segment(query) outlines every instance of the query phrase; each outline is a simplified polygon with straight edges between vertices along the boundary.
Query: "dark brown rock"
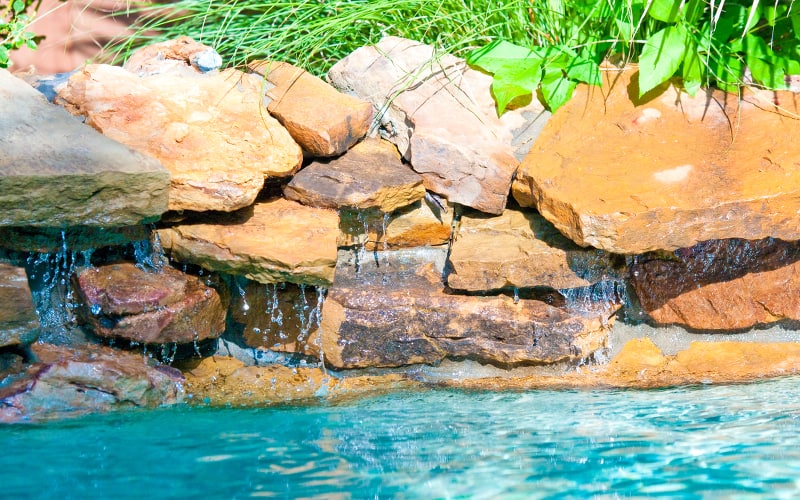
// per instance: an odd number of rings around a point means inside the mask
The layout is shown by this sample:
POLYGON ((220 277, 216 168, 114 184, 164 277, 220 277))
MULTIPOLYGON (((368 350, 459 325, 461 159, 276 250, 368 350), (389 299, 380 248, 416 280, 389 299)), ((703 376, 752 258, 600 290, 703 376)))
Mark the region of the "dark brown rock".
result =
POLYGON ((78 349, 36 343, 32 348, 39 361, 28 368, 23 376, 17 378, 9 385, 0 388, 0 423, 29 422, 114 410, 122 408, 143 407, 150 408, 182 402, 184 394, 183 387, 184 380, 179 371, 168 367, 151 367, 144 356, 95 345, 88 345, 78 349))
POLYGON ((752 241, 736 239, 706 241, 689 248, 680 249, 669 255, 642 256, 635 258, 630 270, 630 279, 642 307, 655 322, 664 324, 677 323, 693 329, 724 330, 749 328, 756 325, 785 320, 800 320, 800 243, 769 239, 752 241))
POLYGON ((337 209, 345 207, 360 209, 374 209, 386 213, 409 205, 423 198, 425 194, 422 178, 402 163, 394 145, 386 141, 375 139, 366 139, 338 158, 325 162, 315 161, 296 174, 284 190, 284 197, 314 207, 337 209))
POLYGON ((301 69, 286 63, 274 61, 256 61, 248 65, 248 69, 264 77, 270 87, 266 94, 270 101, 267 106, 268 111, 286 128, 298 144, 312 157, 337 156, 345 152, 366 134, 372 121, 373 108, 370 102, 341 93, 322 80, 301 69))
POLYGON ((92 327, 96 334, 105 337, 115 337, 143 343, 189 343, 219 336, 224 332, 225 312, 218 294, 215 290, 206 286, 198 279, 168 267, 156 272, 147 272, 130 263, 118 263, 83 270, 74 276, 73 281, 81 307, 79 311, 79 319, 92 327))
POLYGON ((0 347, 12 345, 29 344, 35 340, 38 334, 39 322, 34 306, 26 272, 23 268, 0 262, 0 347))
POLYGON ((536 300, 516 299, 506 296, 468 296, 447 294, 442 283, 441 272, 446 250, 418 249, 414 251, 379 252, 363 260, 352 261, 340 255, 336 278, 323 306, 322 341, 325 362, 334 368, 385 367, 437 362, 447 357, 464 358, 499 364, 551 363, 584 359, 605 345, 616 305, 589 312, 569 312, 536 300))
POLYGON ((0 247, 15 251, 45 253, 56 253, 65 249, 72 252, 90 250, 104 247, 125 245, 138 241, 148 240, 150 231, 148 227, 143 225, 102 228, 90 226, 72 226, 64 228, 32 227, 6 227, 0 228, 0 247))

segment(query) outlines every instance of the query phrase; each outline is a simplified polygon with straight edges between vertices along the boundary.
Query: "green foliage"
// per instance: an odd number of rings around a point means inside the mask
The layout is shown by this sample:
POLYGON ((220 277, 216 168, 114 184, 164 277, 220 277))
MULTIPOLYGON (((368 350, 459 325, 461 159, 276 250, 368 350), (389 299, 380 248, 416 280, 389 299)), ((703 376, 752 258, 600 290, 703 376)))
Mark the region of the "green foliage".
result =
POLYGON ((10 63, 10 51, 25 46, 35 50, 37 43, 41 38, 26 30, 31 21, 31 17, 28 12, 37 10, 41 0, 11 0, 4 6, 0 6, 0 68, 7 68, 10 63))
POLYGON ((599 84, 599 63, 604 58, 639 62, 639 91, 642 95, 677 76, 688 93, 693 95, 704 85, 714 85, 726 91, 737 92, 745 82, 773 89, 785 88, 786 76, 800 73, 800 9, 792 10, 793 2, 763 5, 757 0, 718 0, 712 3, 701 0, 629 0, 622 2, 607 0, 579 0, 569 1, 550 0, 538 3, 544 10, 537 15, 548 20, 545 24, 553 35, 530 46, 519 47, 510 43, 496 41, 469 54, 468 62, 494 75, 494 90, 499 113, 514 99, 535 91, 552 111, 567 101, 576 82, 599 84), (556 53, 568 55, 567 60, 547 55, 556 53), (518 65, 528 68, 521 78, 518 65), (552 86, 559 81, 563 86, 554 92, 552 86), (576 65, 583 71, 568 71, 576 65))

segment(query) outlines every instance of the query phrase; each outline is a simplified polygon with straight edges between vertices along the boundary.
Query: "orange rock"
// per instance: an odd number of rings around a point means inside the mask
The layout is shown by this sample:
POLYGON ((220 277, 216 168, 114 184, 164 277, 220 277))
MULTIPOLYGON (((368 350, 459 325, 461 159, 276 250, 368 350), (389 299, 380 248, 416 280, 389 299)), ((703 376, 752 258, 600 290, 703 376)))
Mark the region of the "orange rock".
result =
POLYGON ((639 257, 630 269, 630 280, 643 309, 654 321, 664 324, 674 323, 701 330, 722 330, 741 329, 782 320, 800 320, 800 244, 771 239, 752 241, 732 239, 705 242, 675 252, 671 259, 639 257))
POLYGON ((201 266, 209 270, 244 276, 261 283, 286 282, 326 286, 332 282, 337 255, 338 217, 335 211, 309 207, 281 198, 259 203, 235 213, 202 216, 202 223, 186 222, 158 230, 163 248, 176 260, 201 266))
POLYGON ((232 69, 208 74, 177 75, 168 73, 141 77, 117 67, 102 65, 88 65, 71 77, 66 85, 60 89, 56 100, 74 114, 84 116, 87 123, 109 137, 161 161, 171 174, 169 210, 232 211, 251 205, 263 187, 266 178, 291 176, 301 167, 302 151, 286 130, 275 120, 260 110, 261 94, 261 79, 232 69))
POLYGON ((249 70, 266 78, 267 82, 275 87, 267 90, 267 97, 271 99, 267 107, 268 111, 284 125, 292 136, 305 151, 315 157, 337 156, 343 153, 365 136, 372 121, 374 110, 371 103, 339 92, 329 84, 305 71, 287 63, 272 61, 257 61, 248 65, 249 70))
POLYGON ((512 192, 523 206, 534 206, 561 231, 581 246, 589 245, 615 253, 636 254, 658 249, 672 250, 693 245, 700 241, 729 238, 759 239, 771 236, 787 240, 800 239, 800 226, 794 222, 800 209, 800 176, 796 175, 797 144, 794 138, 800 131, 800 120, 794 119, 799 110, 788 100, 780 110, 756 94, 746 94, 744 100, 718 91, 700 93, 694 98, 663 86, 639 100, 635 69, 620 71, 609 68, 603 72, 604 88, 579 86, 570 102, 553 115, 520 167, 512 192))

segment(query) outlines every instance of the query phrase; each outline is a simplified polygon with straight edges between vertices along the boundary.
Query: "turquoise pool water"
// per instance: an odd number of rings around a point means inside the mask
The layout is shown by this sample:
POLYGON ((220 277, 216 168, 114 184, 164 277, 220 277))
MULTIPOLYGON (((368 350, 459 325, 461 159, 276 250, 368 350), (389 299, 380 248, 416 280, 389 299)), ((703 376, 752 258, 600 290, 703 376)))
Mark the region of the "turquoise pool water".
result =
POLYGON ((752 385, 720 386, 654 391, 591 391, 503 393, 440 391, 395 394, 338 405, 252 409, 173 408, 149 412, 128 412, 45 424, 0 426, 0 498, 242 498, 254 496, 285 498, 610 498, 622 497, 709 498, 798 498, 800 492, 800 379, 793 378, 752 385))

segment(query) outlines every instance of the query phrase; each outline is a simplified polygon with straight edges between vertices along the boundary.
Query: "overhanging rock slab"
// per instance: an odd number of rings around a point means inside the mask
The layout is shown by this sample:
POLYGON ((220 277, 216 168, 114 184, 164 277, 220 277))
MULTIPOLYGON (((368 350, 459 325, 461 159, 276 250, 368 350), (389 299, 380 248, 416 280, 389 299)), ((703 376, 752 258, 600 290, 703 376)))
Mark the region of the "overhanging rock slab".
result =
POLYGON ((106 137, 80 122, 65 111, 48 103, 42 95, 23 81, 0 69, 0 194, 0 226, 25 226, 56 227, 85 225, 106 227, 133 225, 157 219, 167 209, 170 174, 156 159, 144 155, 106 137))

